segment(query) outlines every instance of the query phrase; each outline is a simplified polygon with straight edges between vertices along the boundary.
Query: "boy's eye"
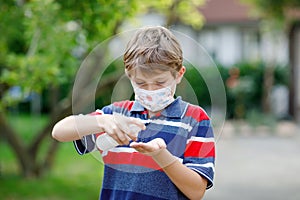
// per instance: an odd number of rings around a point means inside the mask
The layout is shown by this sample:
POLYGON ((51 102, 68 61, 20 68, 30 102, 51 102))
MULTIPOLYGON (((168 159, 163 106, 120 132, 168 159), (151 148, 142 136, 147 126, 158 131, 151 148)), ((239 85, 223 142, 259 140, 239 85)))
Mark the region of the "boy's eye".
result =
POLYGON ((142 82, 136 82, 137 85, 144 85, 146 83, 142 82))
POLYGON ((156 84, 161 85, 165 84, 165 81, 157 81, 156 84))
POLYGON ((156 84, 164 84, 168 81, 164 80, 159 80, 161 81, 156 81, 156 84))

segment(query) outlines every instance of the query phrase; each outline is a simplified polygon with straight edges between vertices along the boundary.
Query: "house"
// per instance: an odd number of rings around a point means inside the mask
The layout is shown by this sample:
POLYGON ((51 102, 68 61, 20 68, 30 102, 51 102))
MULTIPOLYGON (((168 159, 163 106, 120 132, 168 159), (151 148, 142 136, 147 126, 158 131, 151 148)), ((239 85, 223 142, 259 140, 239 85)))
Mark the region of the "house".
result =
POLYGON ((199 11, 204 15, 205 21, 204 27, 199 33, 199 41, 217 61, 224 65, 230 66, 231 65, 241 61, 249 61, 262 60, 284 64, 288 63, 288 42, 287 38, 283 32, 276 32, 264 31, 263 32, 260 19, 251 13, 252 11, 250 6, 242 3, 238 0, 207 0, 206 4, 199 11))
MULTIPOLYGON (((212 59, 216 62, 228 67, 230 67, 239 62, 244 61, 264 61, 267 63, 274 63, 282 65, 290 64, 291 68, 291 83, 289 87, 284 90, 280 89, 274 93, 275 97, 274 108, 280 108, 274 113, 279 112, 279 115, 286 115, 291 114, 300 123, 300 82, 297 77, 300 77, 300 58, 299 54, 300 50, 300 25, 294 27, 294 28, 289 36, 284 30, 280 31, 275 31, 271 29, 267 30, 262 26, 262 22, 258 17, 253 14, 250 6, 243 3, 239 0, 206 0, 206 4, 199 8, 205 19, 204 26, 199 30, 195 30, 187 26, 179 24, 172 26, 172 29, 189 36, 199 43, 212 59), (277 94, 281 98, 276 98, 277 94)), ((184 52, 192 61, 198 65, 203 65, 207 64, 207 59, 204 54, 200 54, 191 48, 191 44, 187 43, 183 45, 184 52)), ((151 25, 164 24, 164 17, 152 13, 141 17, 142 24, 151 25)))
POLYGON ((283 31, 265 31, 261 25, 261 21, 251 13, 251 9, 249 5, 243 4, 238 0, 207 0, 206 4, 200 9, 206 20, 204 27, 199 33, 199 40, 206 48, 213 57, 222 64, 231 65, 242 60, 246 61, 261 60, 267 62, 271 62, 284 65, 289 63, 290 69, 290 76, 289 93, 280 93, 281 102, 277 102, 279 110, 284 110, 292 116, 296 122, 300 123, 300 39, 300 11, 296 9, 291 9, 287 11, 286 15, 292 23, 289 25, 290 29, 283 31))
POLYGON ((271 105, 273 113, 279 117, 291 115, 296 121, 300 122, 300 81, 298 80, 300 76, 300 58, 299 54, 300 50, 300 25, 295 25, 291 30, 290 35, 283 31, 268 29, 262 25, 262 21, 252 13, 252 8, 238 0, 207 0, 205 5, 199 9, 205 19, 204 27, 198 32, 194 34, 199 42, 218 63, 229 67, 241 61, 263 61, 267 63, 275 63, 283 66, 288 64, 291 68, 291 76, 289 88, 280 86, 275 86, 271 95, 272 100, 271 105))

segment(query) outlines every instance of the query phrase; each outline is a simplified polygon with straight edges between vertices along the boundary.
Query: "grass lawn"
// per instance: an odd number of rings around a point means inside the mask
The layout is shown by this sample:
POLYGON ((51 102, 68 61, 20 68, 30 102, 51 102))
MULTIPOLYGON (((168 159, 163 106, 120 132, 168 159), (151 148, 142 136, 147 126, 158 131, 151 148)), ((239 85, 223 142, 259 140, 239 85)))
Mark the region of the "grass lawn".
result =
MULTIPOLYGON (((101 185, 102 172, 103 166, 100 160, 100 155, 97 151, 93 154, 81 156, 76 153, 72 143, 61 143, 59 149, 53 168, 41 178, 37 179, 23 179, 19 174, 18 164, 14 156, 14 154, 6 143, 1 139, 0 144, 0 191, 1 199, 8 200, 20 199, 25 200, 40 200, 45 199, 49 200, 76 199, 80 200, 85 199, 98 199, 99 192, 101 185)), ((14 115, 9 117, 10 121, 22 136, 24 142, 29 141, 33 134, 42 127, 47 121, 47 116, 42 116, 14 115)))

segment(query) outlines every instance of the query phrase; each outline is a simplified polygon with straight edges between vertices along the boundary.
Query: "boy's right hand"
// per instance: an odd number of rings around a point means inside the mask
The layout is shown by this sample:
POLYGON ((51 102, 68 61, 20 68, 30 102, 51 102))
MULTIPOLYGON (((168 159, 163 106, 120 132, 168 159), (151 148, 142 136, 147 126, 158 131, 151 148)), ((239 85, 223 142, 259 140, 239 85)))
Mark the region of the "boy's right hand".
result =
POLYGON ((141 119, 131 117, 127 117, 120 114, 114 114, 112 115, 108 114, 98 115, 98 123, 101 128, 105 132, 117 142, 121 145, 128 145, 130 141, 131 140, 135 141, 137 138, 137 134, 140 130, 144 130, 147 128, 144 124, 141 119))

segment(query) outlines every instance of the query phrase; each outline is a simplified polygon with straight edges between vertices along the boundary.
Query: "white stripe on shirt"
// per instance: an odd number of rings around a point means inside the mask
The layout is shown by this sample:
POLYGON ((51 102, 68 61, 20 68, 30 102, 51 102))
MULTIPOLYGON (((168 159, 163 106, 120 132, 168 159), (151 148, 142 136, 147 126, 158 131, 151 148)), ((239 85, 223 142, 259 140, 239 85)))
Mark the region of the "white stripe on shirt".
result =
POLYGON ((188 167, 199 167, 212 168, 213 172, 215 172, 214 164, 212 163, 199 164, 193 163, 186 163, 185 165, 188 167))
POLYGON ((188 124, 181 122, 168 121, 166 120, 155 119, 153 120, 142 120, 144 124, 145 123, 151 123, 149 122, 157 124, 170 126, 179 127, 183 128, 189 131, 189 132, 193 129, 191 128, 193 127, 188 124))
POLYGON ((187 143, 194 141, 203 142, 215 142, 214 138, 212 137, 207 138, 203 137, 198 137, 192 136, 191 138, 187 140, 187 143))

